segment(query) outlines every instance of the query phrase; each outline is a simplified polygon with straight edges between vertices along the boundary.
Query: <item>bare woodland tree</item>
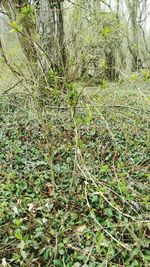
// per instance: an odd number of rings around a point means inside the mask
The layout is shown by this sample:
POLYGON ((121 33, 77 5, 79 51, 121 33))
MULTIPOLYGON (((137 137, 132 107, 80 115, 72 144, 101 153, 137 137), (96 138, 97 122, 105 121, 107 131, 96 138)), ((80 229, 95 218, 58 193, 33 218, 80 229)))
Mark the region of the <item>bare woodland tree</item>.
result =
POLYGON ((125 69, 128 61, 128 56, 130 56, 131 61, 131 71, 137 71, 142 67, 144 59, 148 56, 149 51, 146 32, 145 28, 140 27, 145 19, 144 15, 147 5, 146 0, 139 1, 137 0, 126 0, 122 2, 119 0, 115 0, 111 3, 103 0, 60 0, 35 0, 31 1, 15 0, 3 0, 2 2, 5 9, 11 18, 12 22, 17 21, 21 30, 22 31, 18 32, 21 45, 28 61, 35 69, 40 64, 40 71, 47 74, 50 69, 54 70, 60 76, 64 75, 68 70, 69 74, 74 69, 70 77, 74 77, 78 78, 96 76, 99 80, 105 78, 111 81, 115 80, 117 76, 117 61, 121 62, 120 66, 125 69), (129 21, 122 16, 125 9, 129 21), (143 42, 146 47, 141 47, 143 42))
POLYGON ((28 0, 24 1, 20 0, 18 1, 6 0, 2 0, 3 7, 10 20, 10 26, 15 30, 17 31, 21 46, 26 57, 30 65, 32 65, 37 60, 36 55, 36 50, 34 45, 34 41, 35 27, 34 13, 32 9, 28 4, 28 0))
POLYGON ((46 69, 50 67, 55 70, 60 74, 62 74, 63 70, 64 70, 66 62, 66 58, 64 40, 63 16, 62 11, 62 1, 57 0, 53 1, 43 0, 39 0, 41 1, 34 1, 34 2, 36 9, 36 25, 37 31, 39 35, 40 41, 40 45, 43 51, 43 56, 41 60, 42 67, 46 69))
POLYGON ((139 51, 139 26, 137 21, 138 19, 138 12, 139 4, 137 0, 127 0, 127 6, 129 11, 131 26, 131 42, 129 44, 129 48, 132 55, 132 70, 134 71, 138 70, 142 62, 141 61, 139 51))

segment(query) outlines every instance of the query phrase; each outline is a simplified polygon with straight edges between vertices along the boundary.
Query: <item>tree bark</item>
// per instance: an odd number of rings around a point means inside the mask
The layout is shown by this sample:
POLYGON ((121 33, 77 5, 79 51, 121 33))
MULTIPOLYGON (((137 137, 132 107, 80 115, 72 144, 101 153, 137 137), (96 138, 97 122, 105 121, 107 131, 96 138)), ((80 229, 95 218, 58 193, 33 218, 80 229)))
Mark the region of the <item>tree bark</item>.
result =
POLYGON ((136 0, 127 0, 127 4, 130 16, 131 26, 131 42, 128 43, 130 52, 132 56, 132 71, 138 71, 142 64, 142 62, 140 58, 139 51, 139 28, 137 20, 138 20, 138 1, 136 0))
POLYGON ((27 60, 31 67, 37 60, 36 49, 34 45, 34 39, 33 35, 35 34, 35 25, 30 14, 24 14, 20 20, 20 17, 19 16, 22 9, 24 7, 28 5, 29 5, 27 0, 23 1, 24 0, 14 0, 16 1, 10 0, 2 0, 3 6, 7 13, 9 17, 10 21, 15 21, 22 26, 22 32, 18 32, 18 36, 22 49, 27 60))
POLYGON ((66 60, 64 41, 63 17, 62 12, 62 5, 61 1, 57 0, 50 0, 52 1, 46 0, 34 0, 34 1, 36 8, 36 26, 40 41, 41 50, 41 64, 44 72, 46 72, 51 68, 61 74, 65 68, 66 60))

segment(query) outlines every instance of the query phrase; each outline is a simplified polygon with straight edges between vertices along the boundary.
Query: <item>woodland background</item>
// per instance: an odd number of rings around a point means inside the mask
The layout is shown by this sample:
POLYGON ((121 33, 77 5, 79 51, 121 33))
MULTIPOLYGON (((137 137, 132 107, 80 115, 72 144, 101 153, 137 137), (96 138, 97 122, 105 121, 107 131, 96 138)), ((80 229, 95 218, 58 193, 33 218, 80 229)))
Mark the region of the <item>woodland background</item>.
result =
POLYGON ((149 216, 150 144, 150 109, 149 105, 150 97, 150 4, 149 0, 115 0, 111 1, 95 0, 34 0, 30 1, 12 0, 0 0, 0 7, 0 258, 2 267, 17 266, 30 267, 34 266, 91 267, 131 267, 148 267, 150 260, 149 244, 150 232, 149 216))

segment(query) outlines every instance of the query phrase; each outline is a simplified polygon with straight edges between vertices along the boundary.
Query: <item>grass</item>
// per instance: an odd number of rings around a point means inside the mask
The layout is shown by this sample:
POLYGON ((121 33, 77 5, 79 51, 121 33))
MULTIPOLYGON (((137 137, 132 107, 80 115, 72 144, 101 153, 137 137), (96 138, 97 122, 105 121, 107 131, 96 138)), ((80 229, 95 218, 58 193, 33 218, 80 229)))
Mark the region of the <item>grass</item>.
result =
POLYGON ((0 257, 2 261, 2 266, 7 263, 11 266, 54 266, 81 267, 108 266, 112 267, 119 266, 149 266, 150 258, 149 247, 150 227, 148 223, 149 217, 149 178, 150 147, 149 120, 150 115, 149 102, 149 82, 131 82, 108 84, 104 88, 100 87, 94 88, 85 88, 74 117, 68 108, 62 108, 56 103, 46 109, 42 116, 35 110, 31 96, 13 93, 1 97, 0 128, 0 221, 0 257), (52 181, 53 177, 55 181, 55 189, 52 181))

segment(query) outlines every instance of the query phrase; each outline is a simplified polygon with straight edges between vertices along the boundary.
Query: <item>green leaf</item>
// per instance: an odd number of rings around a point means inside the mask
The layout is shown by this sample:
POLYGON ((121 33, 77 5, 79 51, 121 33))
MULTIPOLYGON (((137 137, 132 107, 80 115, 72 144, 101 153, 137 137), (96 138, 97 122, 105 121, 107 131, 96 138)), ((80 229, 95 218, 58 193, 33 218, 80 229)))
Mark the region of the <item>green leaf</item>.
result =
POLYGON ((100 168, 100 172, 102 173, 106 173, 109 169, 109 166, 107 165, 102 165, 100 168))
POLYGON ((101 35, 105 37, 111 33, 112 31, 112 29, 108 26, 104 27, 101 31, 101 35))
POLYGON ((20 229, 16 229, 15 233, 15 237, 20 240, 22 240, 22 234, 20 229))
POLYGON ((62 267, 63 265, 62 261, 60 259, 56 259, 52 262, 56 265, 54 266, 58 266, 62 267))
POLYGON ((44 259, 47 261, 49 257, 49 249, 47 249, 44 253, 44 259))
POLYGON ((11 32, 16 31, 21 33, 22 31, 22 26, 17 23, 17 21, 13 21, 8 24, 10 25, 12 29, 11 32))
POLYGON ((22 249, 20 253, 23 259, 26 259, 27 257, 27 255, 25 251, 23 250, 22 249))

